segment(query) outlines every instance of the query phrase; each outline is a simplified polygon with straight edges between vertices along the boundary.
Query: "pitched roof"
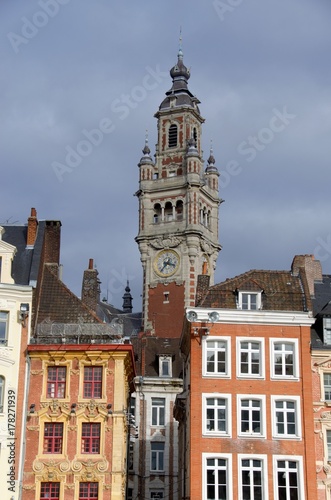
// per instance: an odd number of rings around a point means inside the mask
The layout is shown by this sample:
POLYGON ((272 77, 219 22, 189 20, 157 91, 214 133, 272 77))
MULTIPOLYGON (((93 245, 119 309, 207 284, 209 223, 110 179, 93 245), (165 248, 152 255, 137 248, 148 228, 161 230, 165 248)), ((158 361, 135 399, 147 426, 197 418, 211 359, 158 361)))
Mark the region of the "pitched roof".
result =
POLYGON ((57 267, 52 264, 45 264, 41 284, 36 321, 38 324, 46 320, 58 323, 76 323, 79 321, 86 323, 103 323, 77 296, 73 294, 59 278, 56 273, 57 267))
POLYGON ((307 284, 301 273, 294 275, 289 271, 257 270, 251 270, 247 272, 210 287, 205 295, 197 305, 203 307, 228 308, 236 308, 238 291, 255 292, 262 292, 262 309, 267 310, 292 311, 305 311, 310 308, 310 298, 307 292, 307 284))
POLYGON ((27 224, 17 225, 1 225, 5 230, 2 237, 2 240, 16 247, 17 251, 13 261, 12 274, 15 284, 24 285, 35 285, 38 275, 45 229, 45 221, 40 221, 38 225, 37 237, 33 247, 27 247, 27 224))

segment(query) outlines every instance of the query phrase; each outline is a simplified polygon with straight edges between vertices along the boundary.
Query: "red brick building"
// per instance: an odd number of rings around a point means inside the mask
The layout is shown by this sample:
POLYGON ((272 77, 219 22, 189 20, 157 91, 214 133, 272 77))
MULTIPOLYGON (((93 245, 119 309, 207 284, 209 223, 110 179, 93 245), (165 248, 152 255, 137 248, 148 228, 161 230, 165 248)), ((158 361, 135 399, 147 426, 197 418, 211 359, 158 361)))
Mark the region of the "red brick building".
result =
POLYGON ((181 342, 181 350, 185 360, 184 393, 177 398, 175 414, 180 423, 180 458, 183 484, 182 499, 224 500, 241 499, 313 500, 317 499, 315 466, 312 379, 310 367, 310 329, 313 322, 310 290, 313 289, 314 279, 296 256, 291 271, 251 271, 208 288, 205 276, 199 281, 197 307, 187 309, 181 342))

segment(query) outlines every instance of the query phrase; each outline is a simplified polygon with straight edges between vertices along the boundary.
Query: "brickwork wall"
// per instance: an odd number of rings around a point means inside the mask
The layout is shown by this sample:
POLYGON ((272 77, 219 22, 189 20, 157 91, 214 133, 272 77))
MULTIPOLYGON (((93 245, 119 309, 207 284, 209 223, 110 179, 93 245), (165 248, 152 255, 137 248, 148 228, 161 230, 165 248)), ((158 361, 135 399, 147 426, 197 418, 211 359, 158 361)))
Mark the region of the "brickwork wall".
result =
POLYGON ((202 372, 202 347, 199 337, 191 336, 191 366, 195 368, 191 373, 191 397, 190 402, 191 414, 190 418, 191 438, 190 484, 191 488, 190 499, 201 498, 202 486, 202 453, 231 453, 233 457, 233 498, 239 498, 238 491, 238 476, 237 457, 238 453, 259 454, 268 454, 268 478, 269 498, 273 498, 273 483, 274 473, 272 467, 272 455, 297 455, 303 457, 304 477, 306 478, 304 486, 306 500, 315 500, 317 496, 314 448, 314 435, 312 403, 312 380, 310 366, 310 327, 250 325, 235 325, 215 324, 211 327, 210 336, 231 336, 231 357, 232 375, 230 380, 221 378, 215 379, 203 377, 202 372), (202 393, 214 393, 212 392, 232 394, 232 437, 202 437, 202 393), (299 396, 301 404, 302 439, 272 439, 271 409, 271 395, 299 396), (237 422, 237 394, 266 395, 266 438, 255 439, 238 437, 237 422), (271 380, 269 338, 278 338, 282 340, 289 338, 299 340, 299 351, 300 375, 298 381, 276 380, 271 380), (252 378, 240 379, 236 378, 236 340, 237 336, 250 338, 259 337, 265 339, 265 378, 257 380, 252 378))

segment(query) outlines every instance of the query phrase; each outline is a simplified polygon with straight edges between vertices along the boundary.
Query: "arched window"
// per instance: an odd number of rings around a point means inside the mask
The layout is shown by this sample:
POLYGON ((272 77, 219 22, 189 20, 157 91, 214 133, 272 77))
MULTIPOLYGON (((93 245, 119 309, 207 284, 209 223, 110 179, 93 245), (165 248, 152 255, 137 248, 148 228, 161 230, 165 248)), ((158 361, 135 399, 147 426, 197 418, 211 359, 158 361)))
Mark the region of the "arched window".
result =
POLYGON ((4 405, 4 400, 5 384, 5 380, 3 376, 0 376, 0 413, 3 413, 4 409, 3 407, 4 405))
POLYGON ((180 221, 183 220, 183 202, 182 200, 178 200, 176 204, 176 220, 180 221))
POLYGON ((174 219, 173 208, 172 203, 170 202, 166 202, 164 210, 164 217, 165 221, 171 221, 174 219))
POLYGON ((161 205, 158 203, 154 205, 154 210, 153 221, 154 223, 158 223, 161 222, 161 218, 162 214, 161 205))
POLYGON ((195 146, 197 146, 197 130, 195 126, 193 129, 193 138, 195 141, 195 146))
POLYGON ((177 138, 178 132, 177 125, 173 124, 169 127, 168 138, 168 146, 169 148, 176 147, 177 145, 177 138))

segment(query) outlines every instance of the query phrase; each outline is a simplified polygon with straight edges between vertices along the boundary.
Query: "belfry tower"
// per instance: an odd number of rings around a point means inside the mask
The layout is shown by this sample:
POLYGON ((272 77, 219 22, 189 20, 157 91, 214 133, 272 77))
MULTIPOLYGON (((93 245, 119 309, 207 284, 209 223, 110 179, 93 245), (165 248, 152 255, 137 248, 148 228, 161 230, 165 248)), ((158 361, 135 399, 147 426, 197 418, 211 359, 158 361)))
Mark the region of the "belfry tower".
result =
POLYGON ((212 150, 208 159, 206 169, 202 158, 201 137, 203 120, 198 106, 200 102, 188 89, 188 83, 190 72, 183 62, 183 54, 180 47, 177 62, 170 72, 172 87, 167 93, 156 114, 158 134, 154 161, 151 155, 147 137, 139 165, 139 189, 136 194, 139 200, 139 232, 136 238, 139 247, 143 269, 143 329, 159 337, 179 337, 184 308, 195 303, 197 276, 201 274, 210 274, 210 283, 213 284, 215 264, 221 247, 218 240, 219 205, 221 201, 218 195, 218 172, 212 150))

